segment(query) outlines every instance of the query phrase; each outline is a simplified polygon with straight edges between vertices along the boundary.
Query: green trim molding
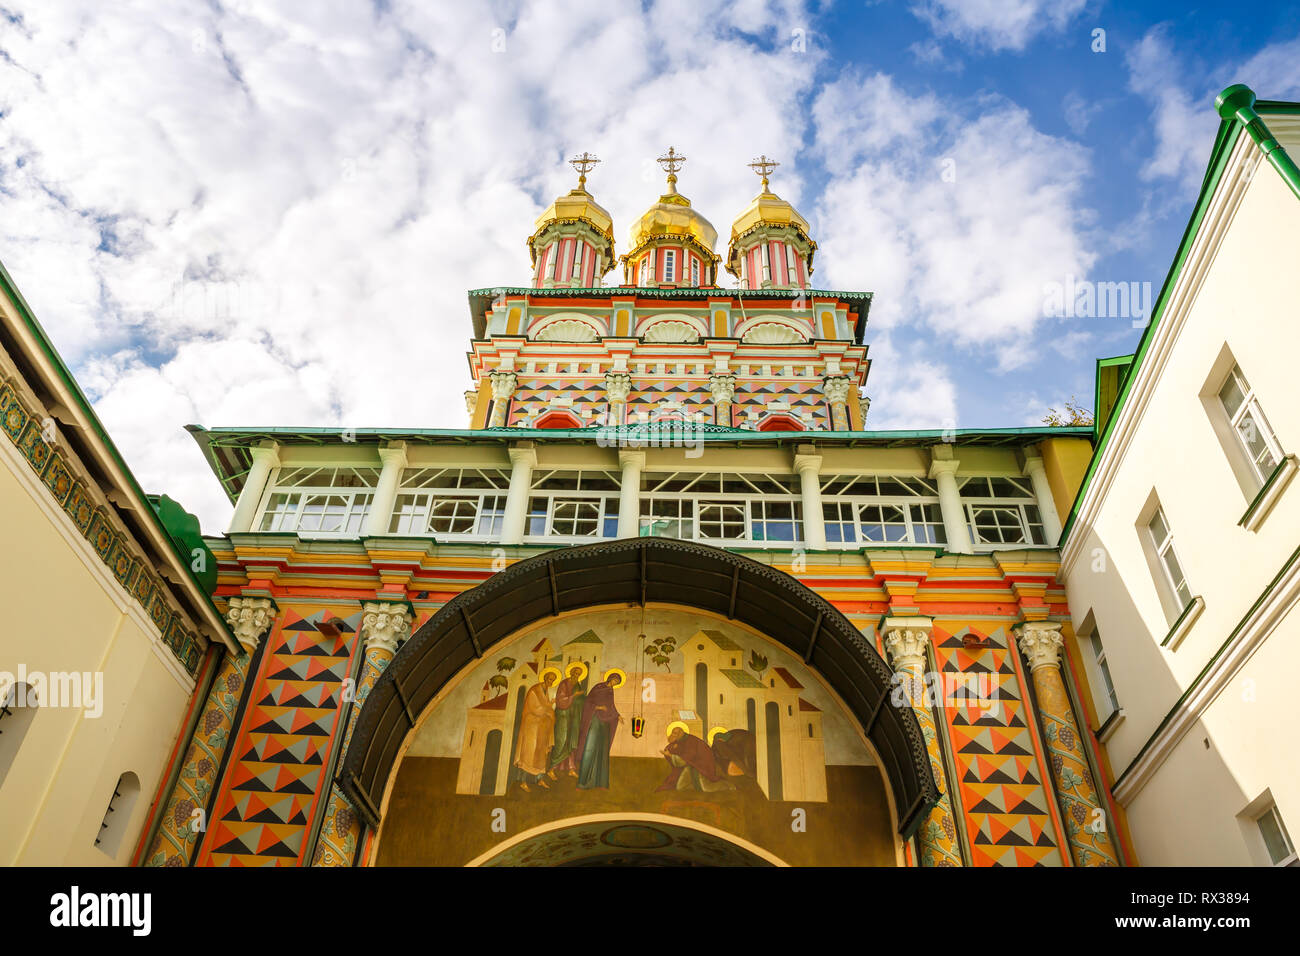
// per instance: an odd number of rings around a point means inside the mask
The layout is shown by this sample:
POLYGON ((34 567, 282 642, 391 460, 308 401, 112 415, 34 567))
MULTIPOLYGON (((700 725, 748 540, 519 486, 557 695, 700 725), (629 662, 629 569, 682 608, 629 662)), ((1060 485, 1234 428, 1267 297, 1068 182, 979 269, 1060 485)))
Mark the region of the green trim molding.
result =
POLYGON ((1283 480, 1284 476, 1294 472, 1297 468, 1297 460, 1296 455, 1290 454, 1283 457, 1275 467, 1247 508, 1238 523, 1239 526, 1252 530, 1262 523, 1262 517, 1258 523, 1250 520, 1265 501, 1271 497, 1279 482, 1283 480))
MULTIPOLYGON (((1144 360, 1199 231, 1218 183, 1221 179, 1232 151, 1243 130, 1263 149, 1270 162, 1300 199, 1300 171, 1272 135, 1255 107, 1270 113, 1285 114, 1300 114, 1300 103, 1257 101, 1249 88, 1238 85, 1226 88, 1215 102, 1222 118, 1205 175, 1188 224, 1179 243, 1177 253, 1153 306, 1149 322, 1144 330, 1127 371, 1123 376, 1113 408, 1100 430, 1091 460, 1077 493, 1059 539, 1063 548, 1077 520, 1078 513, 1114 431, 1114 427, 1129 396, 1137 371, 1144 360)), ((1101 420, 1094 409, 1094 422, 1101 420)))
POLYGON ((187 625, 181 614, 172 607, 151 561, 145 559, 133 540, 117 528, 105 506, 97 503, 90 489, 99 487, 76 467, 58 447, 44 440, 42 420, 20 398, 16 384, 0 376, 0 429, 31 467, 56 505, 62 509, 77 530, 90 545, 124 592, 133 599, 158 630, 160 637, 192 678, 197 674, 206 643, 187 625))
MULTIPOLYGON (((143 522, 150 522, 172 549, 180 572, 186 575, 201 596, 196 602, 205 601, 211 613, 210 625, 231 650, 238 650, 238 644, 229 630, 221 611, 212 600, 210 592, 192 569, 192 557, 180 550, 177 540, 171 535, 108 434, 79 385, 63 361, 2 262, 0 262, 0 292, 7 297, 39 348, 49 366, 66 388, 81 415, 100 445, 123 477, 126 491, 139 507, 135 509, 143 522)), ((202 649, 200 644, 195 651, 193 667, 197 668, 202 649)), ((187 670, 193 675, 196 671, 187 664, 187 670)))

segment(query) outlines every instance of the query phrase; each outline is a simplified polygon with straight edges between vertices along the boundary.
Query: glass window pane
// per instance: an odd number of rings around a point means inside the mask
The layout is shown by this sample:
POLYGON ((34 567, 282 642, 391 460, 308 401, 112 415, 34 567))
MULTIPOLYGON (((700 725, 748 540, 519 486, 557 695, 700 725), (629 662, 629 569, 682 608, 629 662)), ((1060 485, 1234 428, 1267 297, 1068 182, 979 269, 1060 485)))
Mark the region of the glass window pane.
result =
POLYGON ((1239 371, 1235 366, 1219 392, 1219 396, 1230 419, 1235 416, 1245 398, 1245 391, 1243 387, 1243 383, 1239 378, 1239 371))
POLYGON ((1157 547, 1162 546, 1168 536, 1168 529, 1161 509, 1157 509, 1149 524, 1150 531, 1157 547))
POLYGON ((1289 838, 1282 823, 1277 809, 1273 805, 1257 822, 1272 861, 1275 865, 1290 856, 1293 851, 1289 838))
POLYGON ((504 518, 505 496, 485 496, 482 500, 479 516, 477 534, 482 535, 498 536, 501 532, 504 518))

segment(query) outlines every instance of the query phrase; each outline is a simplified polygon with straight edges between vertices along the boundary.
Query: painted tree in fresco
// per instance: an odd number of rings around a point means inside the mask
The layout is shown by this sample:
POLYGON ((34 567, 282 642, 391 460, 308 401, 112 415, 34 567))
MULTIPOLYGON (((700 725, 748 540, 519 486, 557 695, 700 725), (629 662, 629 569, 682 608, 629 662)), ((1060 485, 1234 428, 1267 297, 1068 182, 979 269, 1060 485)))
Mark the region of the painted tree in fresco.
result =
POLYGON ((759 654, 756 650, 751 649, 750 657, 748 665, 760 679, 768 667, 769 662, 767 657, 759 654))
POLYGON ((497 695, 508 688, 509 684, 507 675, 517 666, 517 659, 508 656, 497 659, 496 666, 498 672, 489 679, 488 684, 495 689, 497 695))
POLYGON ((665 636, 647 644, 644 653, 655 665, 662 666, 665 670, 670 672, 671 655, 676 649, 676 639, 671 636, 665 636))

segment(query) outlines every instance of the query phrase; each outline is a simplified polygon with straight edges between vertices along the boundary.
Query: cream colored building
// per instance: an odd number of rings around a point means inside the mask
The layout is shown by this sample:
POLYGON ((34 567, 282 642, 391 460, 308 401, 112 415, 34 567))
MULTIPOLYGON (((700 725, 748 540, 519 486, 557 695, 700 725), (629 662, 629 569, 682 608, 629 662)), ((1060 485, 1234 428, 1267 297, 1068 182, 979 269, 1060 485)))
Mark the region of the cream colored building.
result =
POLYGON ((194 522, 178 541, 175 503, 159 505, 144 495, 4 270, 0 266, 0 500, 3 504, 0 592, 9 617, 0 641, 0 864, 123 865, 132 861, 158 787, 176 770, 178 733, 188 739, 187 710, 211 642, 238 648, 208 596, 216 575, 194 522))
POLYGON ((1300 258, 1300 176, 1291 157, 1300 156, 1300 112, 1294 104, 1256 103, 1247 89, 1235 86, 1220 96, 1223 121, 1202 194, 1135 357, 1101 363, 1098 420, 1101 440, 1061 540, 1061 562, 1081 661, 1091 689, 1092 718, 1114 774, 1113 794, 1125 814, 1142 865, 1268 865, 1295 861, 1294 838, 1300 835, 1300 760, 1296 760, 1294 679, 1300 660, 1300 485, 1295 480, 1300 431, 1296 362, 1300 316, 1295 274, 1300 258))

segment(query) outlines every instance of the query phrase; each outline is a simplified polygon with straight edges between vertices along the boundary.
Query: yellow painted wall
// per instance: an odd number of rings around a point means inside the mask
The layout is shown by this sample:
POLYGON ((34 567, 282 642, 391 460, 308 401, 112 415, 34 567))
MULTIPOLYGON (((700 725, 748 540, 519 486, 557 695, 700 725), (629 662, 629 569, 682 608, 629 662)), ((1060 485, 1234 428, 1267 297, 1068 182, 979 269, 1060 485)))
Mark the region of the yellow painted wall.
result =
POLYGON ((1067 520, 1092 455, 1092 443, 1083 438, 1050 438, 1039 443, 1040 452, 1056 509, 1062 524, 1067 520))
POLYGON ((128 863, 166 764, 193 686, 180 670, 138 607, 122 590, 7 441, 0 443, 0 501, 4 502, 5 547, 0 550, 0 587, 8 617, 0 636, 0 668, 16 675, 21 662, 30 672, 102 672, 102 715, 89 718, 81 708, 42 707, 36 714, 0 787, 0 865, 124 865, 128 863), (127 770, 136 773, 142 785, 117 854, 112 859, 93 845, 119 776, 127 770))

